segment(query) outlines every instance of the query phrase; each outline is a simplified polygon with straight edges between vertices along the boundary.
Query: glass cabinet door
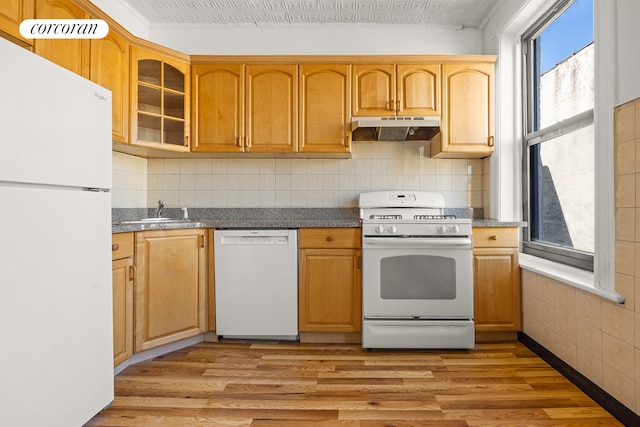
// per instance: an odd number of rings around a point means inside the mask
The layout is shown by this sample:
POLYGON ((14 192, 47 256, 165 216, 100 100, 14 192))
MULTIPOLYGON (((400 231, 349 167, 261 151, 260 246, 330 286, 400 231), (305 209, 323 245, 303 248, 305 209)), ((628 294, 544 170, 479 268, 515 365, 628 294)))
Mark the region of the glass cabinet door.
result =
MULTIPOLYGON (((187 112, 188 105, 186 79, 186 73, 182 70, 160 58, 144 59, 139 57, 144 56, 140 50, 137 60, 137 76, 136 80, 134 104, 137 111, 133 144, 148 146, 159 146, 180 151, 189 151, 187 112)), ((187 64, 183 64, 186 72, 187 64)))

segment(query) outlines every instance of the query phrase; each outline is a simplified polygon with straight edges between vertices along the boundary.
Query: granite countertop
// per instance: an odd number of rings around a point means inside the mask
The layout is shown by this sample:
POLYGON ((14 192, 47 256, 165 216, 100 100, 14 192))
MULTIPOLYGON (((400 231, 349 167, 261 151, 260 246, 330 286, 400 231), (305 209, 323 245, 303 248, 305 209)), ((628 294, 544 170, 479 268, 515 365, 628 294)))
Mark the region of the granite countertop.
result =
POLYGON ((518 221, 501 221, 493 219, 474 219, 472 222, 472 226, 475 227, 524 227, 527 225, 526 222, 518 221))
MULTIPOLYGON (((189 217, 194 219, 188 222, 169 223, 135 224, 121 224, 122 221, 127 221, 154 216, 154 209, 114 209, 112 214, 113 218, 112 233, 151 230, 160 230, 190 228, 229 228, 242 229, 251 228, 255 229, 264 228, 337 228, 341 227, 352 228, 361 226, 358 208, 208 208, 206 209, 189 209, 189 217)), ((182 212, 178 209, 165 209, 164 217, 173 218, 181 218, 182 212)))
MULTIPOLYGON (((193 228, 225 228, 240 229, 251 228, 255 229, 266 228, 356 228, 361 226, 358 208, 194 208, 189 210, 190 221, 177 223, 123 224, 122 221, 133 221, 154 216, 155 209, 134 208, 132 209, 112 209, 112 215, 113 221, 112 232, 116 233, 153 230, 163 230, 193 228)), ((489 219, 475 219, 471 221, 474 227, 520 227, 526 224, 520 222, 505 222, 489 219)), ((168 208, 163 215, 168 218, 182 218, 182 210, 175 208, 168 208)), ((454 212, 458 217, 463 217, 467 214, 466 209, 458 210, 454 212)), ((469 210, 470 215, 474 214, 469 210)))

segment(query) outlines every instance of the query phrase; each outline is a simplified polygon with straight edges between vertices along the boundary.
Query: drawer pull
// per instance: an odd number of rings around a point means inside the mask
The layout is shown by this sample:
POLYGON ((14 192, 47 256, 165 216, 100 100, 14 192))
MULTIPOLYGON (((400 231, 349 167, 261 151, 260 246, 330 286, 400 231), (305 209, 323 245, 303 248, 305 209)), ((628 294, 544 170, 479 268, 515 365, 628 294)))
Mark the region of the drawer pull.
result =
POLYGON ((498 240, 498 239, 497 235, 491 235, 489 238, 489 240, 493 240, 494 241, 498 240))
POLYGON ((333 241, 333 237, 331 236, 327 236, 326 239, 327 242, 331 242, 333 241))
POLYGON ((115 251, 119 250, 120 247, 119 244, 115 243, 117 244, 113 244, 112 247, 112 251, 115 251))

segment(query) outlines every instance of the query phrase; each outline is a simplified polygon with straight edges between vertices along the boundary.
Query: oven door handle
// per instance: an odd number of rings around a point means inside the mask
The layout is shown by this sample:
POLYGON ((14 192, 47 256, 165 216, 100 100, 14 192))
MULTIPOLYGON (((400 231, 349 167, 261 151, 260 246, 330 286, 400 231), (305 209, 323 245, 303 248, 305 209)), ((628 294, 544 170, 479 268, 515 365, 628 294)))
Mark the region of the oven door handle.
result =
POLYGON ((459 237, 428 238, 412 237, 401 238, 391 237, 365 237, 363 240, 363 246, 382 246, 391 245, 395 246, 399 245, 408 246, 418 246, 432 248, 464 248, 473 249, 473 239, 466 237, 459 237))

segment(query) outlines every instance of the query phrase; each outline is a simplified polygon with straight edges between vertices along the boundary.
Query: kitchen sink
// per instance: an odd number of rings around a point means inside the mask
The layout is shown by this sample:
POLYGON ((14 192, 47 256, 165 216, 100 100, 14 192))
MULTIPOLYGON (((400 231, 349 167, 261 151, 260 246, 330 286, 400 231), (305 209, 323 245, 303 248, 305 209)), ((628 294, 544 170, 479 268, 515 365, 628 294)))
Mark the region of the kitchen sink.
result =
POLYGON ((124 225, 129 224, 161 224, 184 223, 188 223, 192 221, 191 219, 170 218, 166 217, 153 217, 149 218, 144 218, 139 220, 123 221, 119 223, 124 225))

